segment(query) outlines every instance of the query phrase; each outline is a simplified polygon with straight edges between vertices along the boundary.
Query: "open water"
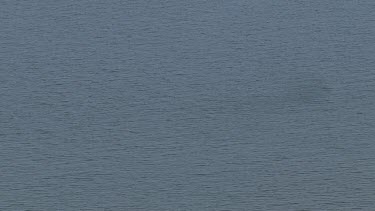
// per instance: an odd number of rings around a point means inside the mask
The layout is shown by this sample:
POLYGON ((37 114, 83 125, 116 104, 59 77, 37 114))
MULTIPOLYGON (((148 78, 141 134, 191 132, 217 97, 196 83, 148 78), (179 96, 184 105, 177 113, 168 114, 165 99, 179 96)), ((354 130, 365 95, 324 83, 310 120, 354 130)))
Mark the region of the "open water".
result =
POLYGON ((277 211, 288 210, 375 210, 375 1, 371 0, 231 0, 205 1, 85 0, 45 1, 1 0, 0 5, 0 210, 11 210, 255 210, 277 211))

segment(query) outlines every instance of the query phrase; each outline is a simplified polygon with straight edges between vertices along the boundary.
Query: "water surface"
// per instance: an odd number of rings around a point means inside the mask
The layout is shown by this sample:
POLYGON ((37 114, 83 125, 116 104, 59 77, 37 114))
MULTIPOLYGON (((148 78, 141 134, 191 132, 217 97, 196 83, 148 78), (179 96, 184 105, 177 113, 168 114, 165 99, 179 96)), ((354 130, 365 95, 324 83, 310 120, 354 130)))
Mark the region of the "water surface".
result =
POLYGON ((375 205, 375 115, 374 111, 375 99, 375 3, 369 0, 357 1, 276 1, 246 0, 228 1, 89 1, 7 1, 0 2, 0 206, 1 210, 273 210, 372 210, 375 205))

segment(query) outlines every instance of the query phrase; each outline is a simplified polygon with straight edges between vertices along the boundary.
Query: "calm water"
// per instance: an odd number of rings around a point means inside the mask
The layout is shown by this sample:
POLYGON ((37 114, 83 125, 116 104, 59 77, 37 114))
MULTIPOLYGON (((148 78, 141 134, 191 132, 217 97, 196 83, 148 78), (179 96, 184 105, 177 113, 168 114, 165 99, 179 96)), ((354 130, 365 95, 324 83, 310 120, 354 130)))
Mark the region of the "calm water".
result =
POLYGON ((261 210, 374 210, 375 203, 375 2, 371 0, 322 0, 310 1, 298 0, 278 1, 274 0, 180 1, 81 0, 21 1, 2 0, 0 7, 0 210, 261 210))

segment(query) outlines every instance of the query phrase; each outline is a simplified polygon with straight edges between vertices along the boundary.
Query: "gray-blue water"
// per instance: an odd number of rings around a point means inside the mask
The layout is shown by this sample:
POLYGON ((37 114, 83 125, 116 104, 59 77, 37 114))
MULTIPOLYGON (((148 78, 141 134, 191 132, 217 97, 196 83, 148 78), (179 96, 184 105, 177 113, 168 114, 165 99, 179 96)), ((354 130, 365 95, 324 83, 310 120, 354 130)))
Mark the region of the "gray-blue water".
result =
POLYGON ((0 210, 270 210, 375 210, 375 2, 371 0, 304 0, 150 1, 90 0, 40 1, 2 0, 0 7, 0 210))

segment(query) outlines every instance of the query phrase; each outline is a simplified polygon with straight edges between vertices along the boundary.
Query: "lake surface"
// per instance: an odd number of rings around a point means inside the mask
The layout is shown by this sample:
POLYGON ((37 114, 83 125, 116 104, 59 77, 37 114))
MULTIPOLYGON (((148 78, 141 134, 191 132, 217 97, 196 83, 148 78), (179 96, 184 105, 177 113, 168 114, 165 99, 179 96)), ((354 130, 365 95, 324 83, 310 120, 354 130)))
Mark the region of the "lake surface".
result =
POLYGON ((374 210, 375 203, 375 2, 371 0, 322 0, 310 1, 298 0, 278 1, 274 0, 180 1, 81 0, 21 1, 3 0, 0 6, 0 210, 261 210, 374 210))

